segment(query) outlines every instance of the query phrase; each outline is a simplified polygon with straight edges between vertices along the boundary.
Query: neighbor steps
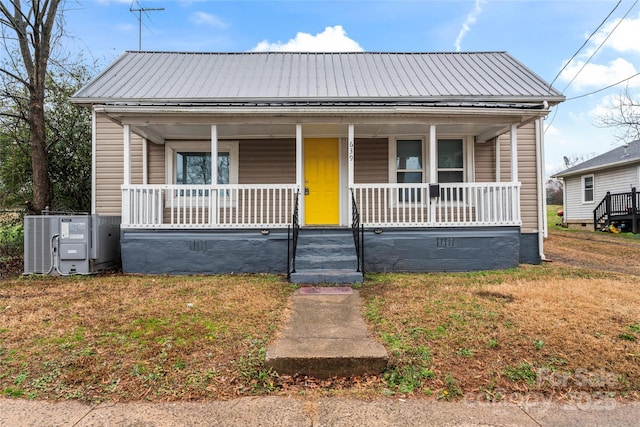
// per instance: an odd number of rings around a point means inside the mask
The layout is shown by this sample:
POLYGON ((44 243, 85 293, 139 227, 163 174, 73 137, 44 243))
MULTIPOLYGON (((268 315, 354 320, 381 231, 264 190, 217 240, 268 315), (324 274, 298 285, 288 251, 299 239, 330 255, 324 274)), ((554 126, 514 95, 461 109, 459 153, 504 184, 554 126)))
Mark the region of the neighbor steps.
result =
POLYGON ((350 230, 321 230, 305 229, 300 231, 295 262, 295 272, 291 273, 290 279, 292 283, 301 284, 350 284, 363 282, 363 274, 357 271, 357 259, 352 235, 350 230))

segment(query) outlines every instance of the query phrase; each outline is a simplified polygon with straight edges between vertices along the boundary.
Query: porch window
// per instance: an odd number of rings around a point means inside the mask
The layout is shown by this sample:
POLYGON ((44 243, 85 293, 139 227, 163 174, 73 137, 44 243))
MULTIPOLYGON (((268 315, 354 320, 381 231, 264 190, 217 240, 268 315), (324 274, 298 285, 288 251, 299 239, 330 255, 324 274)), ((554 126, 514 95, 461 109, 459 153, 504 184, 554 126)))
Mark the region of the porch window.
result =
POLYGON ((592 203, 594 200, 594 175, 587 175, 582 177, 583 197, 583 203, 592 203))
MULTIPOLYGON (((211 154, 203 152, 176 152, 176 184, 211 184, 211 154)), ((229 180, 230 152, 218 152, 218 171, 217 184, 228 184, 229 180)))
MULTIPOLYGON (((422 140, 396 140, 396 163, 397 183, 423 183, 422 140)), ((407 189, 399 193, 399 201, 421 202, 421 195, 419 191, 412 191, 407 189)))
POLYGON ((464 164, 463 139, 439 139, 437 143, 438 158, 437 161, 438 169, 437 171, 439 183, 447 183, 464 182, 464 164))

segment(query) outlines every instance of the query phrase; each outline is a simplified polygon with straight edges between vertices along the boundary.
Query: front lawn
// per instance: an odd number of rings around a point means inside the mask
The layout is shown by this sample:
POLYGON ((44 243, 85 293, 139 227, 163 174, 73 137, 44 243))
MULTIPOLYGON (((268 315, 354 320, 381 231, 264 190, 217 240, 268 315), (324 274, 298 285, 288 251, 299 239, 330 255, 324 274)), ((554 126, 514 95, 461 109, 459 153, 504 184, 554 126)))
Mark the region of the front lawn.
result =
POLYGON ((293 288, 282 277, 267 275, 187 277, 109 275, 90 277, 29 277, 0 281, 0 392, 5 396, 41 399, 76 399, 87 401, 226 399, 243 395, 283 394, 296 396, 313 394, 370 397, 389 395, 450 399, 469 396, 500 400, 521 392, 561 397, 577 391, 592 396, 638 397, 640 378, 640 277, 545 264, 505 271, 446 274, 371 274, 360 288, 365 319, 371 326, 373 336, 385 345, 391 356, 389 368, 379 377, 320 379, 281 377, 263 367, 266 346, 275 338, 293 288))

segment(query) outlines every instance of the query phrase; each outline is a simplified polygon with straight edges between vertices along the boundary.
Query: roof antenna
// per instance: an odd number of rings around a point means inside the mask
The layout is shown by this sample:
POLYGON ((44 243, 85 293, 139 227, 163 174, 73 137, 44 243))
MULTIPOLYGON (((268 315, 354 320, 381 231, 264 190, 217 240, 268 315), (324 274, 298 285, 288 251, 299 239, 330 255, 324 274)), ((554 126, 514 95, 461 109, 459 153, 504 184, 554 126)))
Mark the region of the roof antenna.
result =
POLYGON ((570 167, 570 162, 567 156, 563 156, 564 164, 565 162, 565 167, 568 168, 570 167))
POLYGON ((136 4, 141 7, 137 8, 133 8, 133 0, 132 3, 130 7, 130 12, 138 12, 139 28, 139 46, 138 51, 141 51, 142 39, 142 12, 157 11, 163 11, 166 9, 164 8, 145 8, 140 5, 138 1, 136 1, 136 4))

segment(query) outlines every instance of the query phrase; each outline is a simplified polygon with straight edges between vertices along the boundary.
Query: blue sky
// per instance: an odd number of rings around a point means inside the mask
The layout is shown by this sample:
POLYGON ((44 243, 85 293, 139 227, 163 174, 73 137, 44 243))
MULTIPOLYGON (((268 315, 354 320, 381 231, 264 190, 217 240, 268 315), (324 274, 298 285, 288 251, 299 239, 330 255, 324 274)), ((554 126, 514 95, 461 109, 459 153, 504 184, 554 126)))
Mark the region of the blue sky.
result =
MULTIPOLYGON (((138 49, 138 14, 130 12, 129 8, 165 8, 143 14, 142 50, 201 51, 296 50, 301 51, 507 51, 548 82, 555 80, 554 86, 570 98, 590 93, 630 77, 640 71, 640 5, 634 0, 623 0, 605 22, 606 16, 618 5, 618 0, 530 0, 312 1, 243 1, 175 0, 67 0, 65 14, 67 38, 63 40, 68 51, 77 51, 106 65, 124 51, 138 49), (559 76, 562 68, 604 20, 603 25, 559 76)), ((598 118, 625 86, 640 100, 640 75, 625 83, 589 96, 567 101, 554 109, 546 121, 546 173, 550 175, 563 169, 563 155, 573 159, 603 153, 622 143, 616 138, 614 130, 596 126, 598 118)))

